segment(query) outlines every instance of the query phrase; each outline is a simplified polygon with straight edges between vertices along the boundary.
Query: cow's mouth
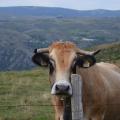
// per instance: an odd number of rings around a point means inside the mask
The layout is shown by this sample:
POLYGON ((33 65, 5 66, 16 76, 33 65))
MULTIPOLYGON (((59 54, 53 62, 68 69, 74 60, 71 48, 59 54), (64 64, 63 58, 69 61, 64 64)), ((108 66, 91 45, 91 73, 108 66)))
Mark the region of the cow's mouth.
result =
POLYGON ((56 91, 55 94, 51 94, 54 95, 56 95, 62 97, 71 97, 73 95, 68 92, 62 91, 63 92, 59 91, 56 91))
POLYGON ((72 95, 67 92, 64 91, 60 92, 61 91, 55 93, 57 94, 54 95, 65 96, 70 96, 72 95))
POLYGON ((58 95, 61 101, 65 101, 67 97, 68 99, 68 96, 64 95, 58 95))

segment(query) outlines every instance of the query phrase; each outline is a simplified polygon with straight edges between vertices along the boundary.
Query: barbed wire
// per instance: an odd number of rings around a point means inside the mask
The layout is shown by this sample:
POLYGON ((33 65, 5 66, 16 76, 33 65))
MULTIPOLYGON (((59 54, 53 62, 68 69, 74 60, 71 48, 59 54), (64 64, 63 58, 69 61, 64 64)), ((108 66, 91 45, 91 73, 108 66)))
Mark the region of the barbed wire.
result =
POLYGON ((0 105, 0 107, 24 107, 29 106, 27 107, 32 106, 61 106, 63 105, 58 105, 46 104, 42 105, 44 104, 37 104, 35 105, 0 105))
MULTIPOLYGON (((27 104, 25 105, 0 105, 0 107, 25 107, 29 106, 27 107, 32 106, 37 106, 35 107, 44 106, 42 107, 47 106, 51 106, 49 107, 54 106, 62 106, 64 105, 59 105, 45 104, 27 104)), ((117 103, 109 103, 111 104, 107 103, 109 104, 103 104, 105 105, 120 105, 120 103, 115 104, 117 103)), ((96 105, 97 108, 98 106, 97 105, 102 105, 100 104, 96 104, 96 105)), ((84 105, 87 106, 91 106, 89 105, 84 105)), ((66 106, 70 106, 72 105, 68 105, 66 106)), ((91 105, 93 107, 95 107, 95 106, 91 105)), ((118 106, 118 107, 119 107, 120 106, 118 106)))

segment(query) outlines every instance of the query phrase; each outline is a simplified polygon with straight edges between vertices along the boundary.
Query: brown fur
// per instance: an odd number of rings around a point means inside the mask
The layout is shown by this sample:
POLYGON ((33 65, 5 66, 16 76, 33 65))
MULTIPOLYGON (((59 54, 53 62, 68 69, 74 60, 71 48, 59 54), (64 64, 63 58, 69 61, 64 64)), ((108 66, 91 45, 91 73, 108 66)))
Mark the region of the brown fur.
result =
POLYGON ((120 119, 120 114, 119 116, 120 110, 120 79, 119 68, 114 65, 107 63, 100 63, 88 69, 79 69, 78 72, 82 77, 83 81, 83 98, 84 112, 86 115, 88 120, 90 119, 96 118, 96 119, 94 120, 99 120, 101 118, 100 120, 118 120, 120 119), (104 116, 104 119, 101 117, 104 116), (98 118, 95 117, 100 117, 98 118))
POLYGON ((68 50, 69 49, 76 49, 75 43, 74 45, 72 42, 54 42, 49 48, 49 49, 51 53, 52 49, 60 49, 60 50, 64 49, 68 50))

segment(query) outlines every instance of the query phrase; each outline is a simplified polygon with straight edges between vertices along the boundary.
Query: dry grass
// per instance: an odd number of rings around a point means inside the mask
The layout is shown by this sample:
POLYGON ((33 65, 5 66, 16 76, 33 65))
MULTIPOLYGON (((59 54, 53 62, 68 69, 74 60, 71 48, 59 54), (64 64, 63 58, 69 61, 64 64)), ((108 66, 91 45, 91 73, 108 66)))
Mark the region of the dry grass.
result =
POLYGON ((53 113, 52 106, 41 106, 39 105, 51 104, 50 101, 50 88, 48 78, 48 72, 46 69, 42 70, 41 69, 37 69, 37 70, 28 71, 16 72, 1 72, 0 75, 0 120, 52 120, 53 118, 53 113))

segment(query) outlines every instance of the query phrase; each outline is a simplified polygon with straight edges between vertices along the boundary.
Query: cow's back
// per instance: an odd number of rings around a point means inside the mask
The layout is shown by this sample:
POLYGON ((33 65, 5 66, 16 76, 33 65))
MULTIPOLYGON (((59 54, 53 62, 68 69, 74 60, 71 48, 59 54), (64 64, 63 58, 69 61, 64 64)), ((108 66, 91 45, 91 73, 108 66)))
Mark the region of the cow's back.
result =
POLYGON ((112 64, 106 63, 100 62, 102 63, 98 63, 92 67, 88 69, 79 69, 79 73, 82 77, 83 81, 83 100, 84 112, 90 116, 90 115, 92 116, 102 114, 103 117, 104 115, 104 120, 120 120, 120 69, 116 66, 112 64))
POLYGON ((100 63, 98 64, 99 68, 101 74, 104 79, 107 92, 107 105, 105 115, 105 120, 120 120, 120 69, 116 66, 112 64, 106 63, 100 63))

